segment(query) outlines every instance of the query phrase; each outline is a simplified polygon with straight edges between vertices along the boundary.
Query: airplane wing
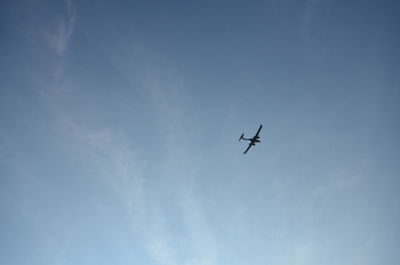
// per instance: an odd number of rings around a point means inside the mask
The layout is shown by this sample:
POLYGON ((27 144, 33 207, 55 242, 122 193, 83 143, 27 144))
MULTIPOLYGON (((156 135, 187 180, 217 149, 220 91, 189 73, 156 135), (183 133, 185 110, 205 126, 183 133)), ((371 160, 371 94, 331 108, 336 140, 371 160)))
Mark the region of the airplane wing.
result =
POLYGON ((250 149, 252 145, 251 142, 243 154, 246 154, 249 149, 250 149))
POLYGON ((257 132, 254 137, 257 137, 259 134, 262 128, 262 126, 261 124, 257 132))

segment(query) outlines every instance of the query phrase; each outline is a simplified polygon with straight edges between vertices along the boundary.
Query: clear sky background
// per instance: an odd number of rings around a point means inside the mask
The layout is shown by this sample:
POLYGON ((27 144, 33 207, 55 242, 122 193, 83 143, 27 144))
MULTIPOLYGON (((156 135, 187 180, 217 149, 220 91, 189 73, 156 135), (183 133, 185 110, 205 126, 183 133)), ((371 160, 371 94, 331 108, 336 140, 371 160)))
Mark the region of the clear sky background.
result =
POLYGON ((260 1, 85 1, 10 1, 0 3, 0 263, 10 265, 128 265, 400 265, 400 197, 399 188, 400 122, 399 4, 395 1, 272 0, 260 1), (252 136, 260 124, 264 124, 262 142, 243 156, 247 143, 237 141, 240 135, 252 136))

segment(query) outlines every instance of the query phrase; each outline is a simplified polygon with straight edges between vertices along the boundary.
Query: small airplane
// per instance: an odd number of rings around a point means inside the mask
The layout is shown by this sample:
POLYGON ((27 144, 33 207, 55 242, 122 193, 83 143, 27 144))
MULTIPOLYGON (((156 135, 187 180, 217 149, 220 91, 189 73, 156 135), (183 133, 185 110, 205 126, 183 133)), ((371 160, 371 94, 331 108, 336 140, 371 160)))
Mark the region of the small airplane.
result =
POLYGON ((253 146, 255 146, 256 143, 261 142, 259 139, 259 134, 262 128, 262 126, 261 124, 258 130, 255 135, 251 138, 248 139, 244 138, 244 133, 240 136, 239 141, 244 140, 250 141, 249 145, 243 154, 246 154, 249 149, 253 146))

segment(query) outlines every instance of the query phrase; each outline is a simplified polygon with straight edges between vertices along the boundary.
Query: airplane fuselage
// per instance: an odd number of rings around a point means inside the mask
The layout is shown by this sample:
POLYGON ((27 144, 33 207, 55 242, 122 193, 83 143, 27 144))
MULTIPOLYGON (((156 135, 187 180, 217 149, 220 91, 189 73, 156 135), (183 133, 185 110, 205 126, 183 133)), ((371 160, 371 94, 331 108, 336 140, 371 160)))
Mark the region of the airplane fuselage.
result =
POLYGON ((244 133, 240 136, 239 141, 242 140, 246 140, 250 142, 248 147, 245 151, 244 154, 246 154, 248 150, 249 150, 251 146, 255 146, 257 142, 258 143, 262 141, 259 140, 259 137, 260 139, 259 134, 261 130, 262 126, 261 124, 256 134, 251 138, 246 138, 244 137, 244 133))
POLYGON ((258 143, 262 141, 258 140, 259 137, 256 138, 244 139, 245 140, 251 141, 250 142, 251 145, 256 145, 254 144, 258 143))

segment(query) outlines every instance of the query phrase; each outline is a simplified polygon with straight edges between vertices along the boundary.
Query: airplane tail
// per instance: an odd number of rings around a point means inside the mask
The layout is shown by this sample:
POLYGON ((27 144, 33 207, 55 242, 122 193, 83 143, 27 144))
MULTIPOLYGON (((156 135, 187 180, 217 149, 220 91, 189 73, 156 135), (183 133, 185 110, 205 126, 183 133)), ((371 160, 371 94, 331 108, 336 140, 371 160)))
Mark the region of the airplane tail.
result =
POLYGON ((239 141, 240 141, 245 138, 243 137, 244 135, 244 133, 240 136, 239 141))

